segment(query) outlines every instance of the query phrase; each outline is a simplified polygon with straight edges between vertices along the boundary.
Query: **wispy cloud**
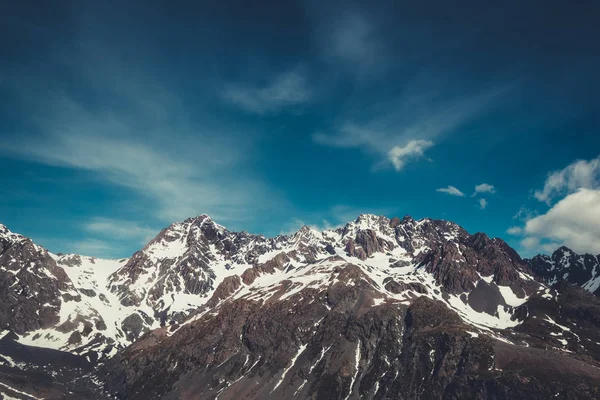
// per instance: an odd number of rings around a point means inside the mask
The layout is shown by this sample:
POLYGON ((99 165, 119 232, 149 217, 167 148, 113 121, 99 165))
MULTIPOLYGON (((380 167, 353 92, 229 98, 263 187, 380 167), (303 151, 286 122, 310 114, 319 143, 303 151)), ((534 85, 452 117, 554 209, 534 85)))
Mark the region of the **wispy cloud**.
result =
POLYGON ((492 194, 496 192, 494 185, 492 185, 485 183, 481 183, 483 184, 476 185, 475 188, 474 192, 472 195, 472 197, 482 193, 490 193, 492 194))
POLYGON ((304 74, 301 70, 293 70, 277 76, 263 85, 233 84, 227 85, 222 91, 221 96, 224 100, 248 112, 262 115, 279 112, 286 108, 301 105, 310 101, 312 94, 309 83, 304 74))
POLYGON ((482 198, 483 199, 479 199, 479 206, 481 210, 483 210, 487 208, 488 204, 487 200, 482 198))
POLYGON ((70 242, 64 246, 68 247, 70 253, 101 258, 120 258, 127 255, 123 254, 124 250, 122 246, 118 245, 111 241, 92 238, 85 238, 87 239, 78 240, 70 242))
POLYGON ((387 165, 401 171, 408 161, 413 161, 424 157, 426 151, 468 122, 480 116, 498 96, 505 92, 497 89, 459 98, 437 95, 426 87, 416 83, 391 102, 374 106, 373 109, 360 110, 361 120, 357 121, 356 110, 352 110, 342 118, 342 122, 333 127, 329 133, 318 132, 313 135, 313 139, 316 143, 336 148, 359 148, 379 158, 374 169, 379 169, 387 165))
POLYGON ((164 86, 147 71, 141 72, 131 68, 112 53, 91 47, 80 50, 86 54, 75 54, 67 64, 73 80, 77 81, 81 90, 88 90, 94 96, 82 97, 66 90, 69 86, 56 77, 45 78, 44 83, 55 88, 39 90, 35 84, 14 86, 17 93, 16 103, 29 111, 31 126, 29 131, 6 135, 0 146, 0 152, 46 164, 92 172, 96 180, 117 185, 139 198, 152 216, 166 222, 170 222, 206 212, 223 221, 247 219, 250 214, 248 210, 268 204, 275 196, 267 187, 249 172, 245 156, 253 144, 230 127, 201 114, 191 112, 173 90, 164 86), (114 75, 107 76, 105 71, 114 71, 114 75))
POLYGON ((524 222, 539 214, 536 211, 529 208, 525 206, 521 206, 517 212, 512 218, 524 222))
POLYGON ((321 39, 322 48, 326 57, 333 62, 360 75, 370 75, 378 72, 385 68, 386 48, 384 41, 380 38, 375 25, 362 13, 357 10, 349 10, 338 15, 333 20, 329 20, 325 33, 325 37, 321 39))
POLYGON ((600 187, 600 156, 591 160, 578 160, 561 170, 555 171, 550 173, 545 181, 543 189, 534 192, 534 196, 537 200, 551 204, 553 200, 566 194, 573 193, 581 188, 592 189, 600 187))
POLYGON ((508 228, 506 231, 507 234, 515 236, 521 235, 523 233, 523 229, 521 227, 517 226, 515 226, 508 228))
POLYGON ((105 238, 130 239, 137 241, 141 244, 145 244, 151 239, 158 234, 158 230, 143 226, 133 221, 121 220, 106 218, 95 218, 83 225, 84 230, 92 234, 98 235, 105 238))
POLYGON ((446 188, 439 188, 435 190, 438 192, 445 193, 454 196, 463 197, 466 195, 465 194, 455 187, 450 185, 446 188))

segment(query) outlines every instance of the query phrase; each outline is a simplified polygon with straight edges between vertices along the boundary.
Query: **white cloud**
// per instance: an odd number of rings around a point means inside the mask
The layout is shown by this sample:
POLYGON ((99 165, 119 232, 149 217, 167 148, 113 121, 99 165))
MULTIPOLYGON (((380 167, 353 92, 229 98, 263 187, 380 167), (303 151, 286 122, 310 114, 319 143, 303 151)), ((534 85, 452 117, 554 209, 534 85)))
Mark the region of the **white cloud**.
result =
POLYGON ((482 198, 482 199, 479 200, 479 204, 481 210, 486 209, 486 208, 488 204, 487 200, 482 198))
POLYGON ((517 236, 521 235, 523 232, 523 228, 522 228, 518 226, 514 226, 509 228, 508 228, 506 232, 507 233, 510 235, 517 236))
POLYGON ((549 174, 545 182, 543 189, 535 191, 534 195, 537 200, 545 202, 549 205, 556 198, 576 191, 581 188, 594 189, 600 187, 600 156, 589 161, 583 160, 578 160, 561 170, 555 171, 549 174))
POLYGON ((345 148, 366 147, 372 149, 382 150, 382 143, 385 139, 384 135, 378 132, 368 130, 352 124, 346 124, 340 128, 336 135, 331 135, 320 133, 313 134, 313 140, 320 144, 333 147, 345 148))
POLYGON ((535 250, 540 248, 540 239, 536 237, 526 237, 528 238, 524 238, 521 242, 521 246, 527 250, 535 250))
POLYGON ((106 218, 95 218, 83 225, 84 230, 90 233, 110 238, 127 239, 132 239, 137 241, 142 244, 146 244, 150 240, 158 234, 158 230, 152 229, 146 226, 141 226, 135 222, 129 221, 106 218))
POLYGON ((465 196, 463 192, 460 191, 460 190, 453 186, 450 185, 446 188, 439 188, 435 190, 438 192, 440 192, 455 196, 463 197, 465 196))
POLYGON ((537 211, 529 209, 529 208, 525 206, 521 206, 517 213, 513 216, 513 219, 516 219, 524 222, 538 215, 537 211))
POLYGON ((557 203, 544 214, 527 220, 524 230, 525 236, 524 243, 533 247, 534 243, 550 242, 552 246, 546 246, 546 248, 564 245, 579 253, 591 253, 596 254, 600 253, 600 190, 582 189, 576 192, 568 195, 557 203))
POLYGON ((485 183, 480 184, 475 186, 475 190, 472 196, 474 196, 481 193, 495 193, 495 191, 496 191, 494 186, 486 183, 485 183))
POLYGON ((404 146, 393 146, 388 153, 388 158, 392 163, 396 171, 401 171, 408 162, 424 157, 424 151, 433 146, 433 142, 426 140, 411 140, 404 146))
POLYGON ((276 77, 271 81, 266 84, 261 86, 242 84, 231 84, 226 87, 221 94, 223 99, 239 107, 248 112, 262 115, 272 113, 278 112, 285 108, 300 105, 308 102, 311 98, 311 91, 308 83, 303 73, 298 70, 294 70, 280 75, 276 77))

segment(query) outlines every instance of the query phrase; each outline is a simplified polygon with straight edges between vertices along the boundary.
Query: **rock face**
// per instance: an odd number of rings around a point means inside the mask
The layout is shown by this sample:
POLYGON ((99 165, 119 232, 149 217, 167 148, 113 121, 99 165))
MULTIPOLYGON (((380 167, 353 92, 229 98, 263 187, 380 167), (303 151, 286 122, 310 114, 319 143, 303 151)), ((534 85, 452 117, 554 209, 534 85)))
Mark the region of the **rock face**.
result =
MULTIPOLYGON (((128 260, 103 260, 77 255, 54 255, 21 236, 4 231, 0 249, 0 273, 5 275, 7 295, 45 288, 56 307, 49 322, 20 326, 6 307, 2 312, 10 323, 5 330, 21 344, 51 347, 82 355, 88 364, 101 363, 87 382, 100 382, 100 394, 125 399, 363 399, 437 399, 600 398, 598 304, 593 295, 564 283, 551 287, 532 275, 532 261, 524 260, 504 242, 479 233, 472 235, 450 221, 361 215, 341 228, 318 231, 305 226, 295 233, 272 238, 227 230, 204 215, 170 225, 128 260), (13 291, 13 259, 19 260, 18 273, 38 277, 23 280, 21 291, 13 291), (14 245, 27 240, 22 249, 14 245)), ((47 303, 36 304, 29 312, 41 314, 47 303)), ((25 294, 15 304, 29 304, 25 294)))
POLYGON ((4 226, 0 225, 0 299, 0 326, 20 334, 33 330, 47 328, 59 322, 59 311, 62 302, 76 301, 78 297, 77 293, 73 291, 73 286, 63 269, 58 266, 47 251, 36 245, 30 240, 20 235, 14 234, 9 231, 4 226))
POLYGON ((600 255, 593 255, 589 254, 579 255, 564 246, 557 249, 551 256, 543 255, 538 255, 528 261, 529 266, 536 276, 548 285, 552 285, 560 281, 564 281, 583 288, 600 297, 600 255))

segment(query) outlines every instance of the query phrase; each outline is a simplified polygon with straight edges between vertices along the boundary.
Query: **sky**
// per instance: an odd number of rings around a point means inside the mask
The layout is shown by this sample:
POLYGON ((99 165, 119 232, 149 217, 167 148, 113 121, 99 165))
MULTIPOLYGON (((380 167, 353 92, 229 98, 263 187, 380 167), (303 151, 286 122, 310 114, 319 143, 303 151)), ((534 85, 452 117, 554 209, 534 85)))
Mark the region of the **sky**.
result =
POLYGON ((170 223, 205 213, 227 228, 272 236, 295 231, 305 224, 323 229, 340 225, 363 213, 453 220, 468 230, 503 238, 524 256, 549 252, 563 244, 579 252, 600 253, 600 44, 599 5, 594 1, 569 2, 507 1, 495 5, 479 1, 443 2, 227 1, 68 1, 38 2, 25 0, 0 4, 0 168, 2 175, 0 222, 53 251, 107 257, 128 257, 170 223))

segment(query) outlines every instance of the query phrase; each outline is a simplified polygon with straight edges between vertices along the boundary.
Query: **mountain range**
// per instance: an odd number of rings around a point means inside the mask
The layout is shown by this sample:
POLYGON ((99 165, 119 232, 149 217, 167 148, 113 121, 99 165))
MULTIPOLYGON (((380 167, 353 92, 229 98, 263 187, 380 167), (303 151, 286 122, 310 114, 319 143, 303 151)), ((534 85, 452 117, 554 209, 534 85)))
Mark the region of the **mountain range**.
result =
POLYGON ((471 234, 453 222, 432 219, 394 218, 365 214, 339 228, 320 231, 304 225, 297 233, 269 238, 244 232, 231 232, 205 214, 170 225, 128 259, 108 260, 73 254, 55 254, 0 224, 0 393, 7 399, 519 399, 598 399, 600 390, 600 256, 579 255, 563 246, 551 254, 524 259, 502 240, 479 233, 471 234))

